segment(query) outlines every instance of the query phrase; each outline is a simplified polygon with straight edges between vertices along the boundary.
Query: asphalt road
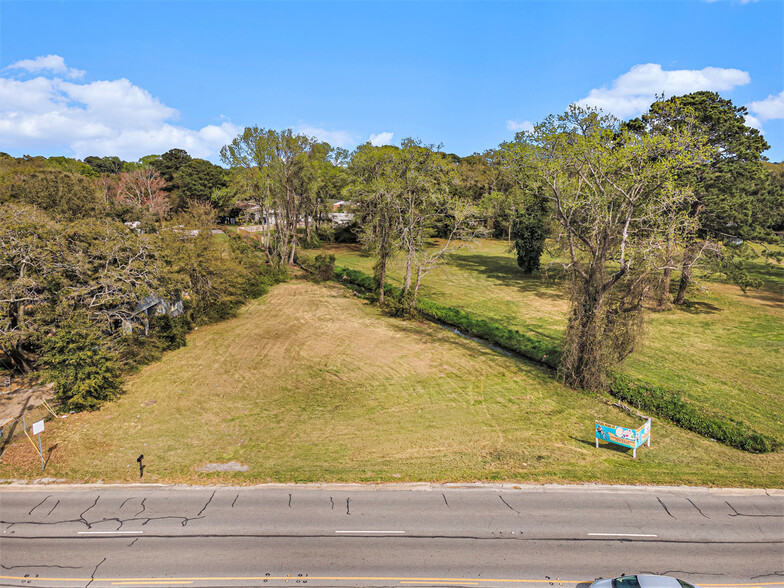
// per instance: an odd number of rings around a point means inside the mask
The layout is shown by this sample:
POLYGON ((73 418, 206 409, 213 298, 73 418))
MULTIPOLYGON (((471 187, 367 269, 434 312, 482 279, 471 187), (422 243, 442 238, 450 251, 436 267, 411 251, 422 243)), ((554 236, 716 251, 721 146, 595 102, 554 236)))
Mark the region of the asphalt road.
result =
POLYGON ((575 586, 598 578, 638 572, 670 574, 709 588, 784 586, 784 492, 663 488, 572 487, 448 487, 426 485, 409 487, 252 487, 181 488, 148 486, 38 487, 0 487, 0 583, 5 586, 101 587, 116 586, 435 586, 575 586))

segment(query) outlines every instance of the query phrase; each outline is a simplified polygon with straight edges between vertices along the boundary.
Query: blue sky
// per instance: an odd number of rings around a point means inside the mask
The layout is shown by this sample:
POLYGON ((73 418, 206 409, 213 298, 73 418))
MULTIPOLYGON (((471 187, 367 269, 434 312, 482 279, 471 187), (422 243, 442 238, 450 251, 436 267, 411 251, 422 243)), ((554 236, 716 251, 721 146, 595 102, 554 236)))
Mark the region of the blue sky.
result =
POLYGON ((572 101, 598 105, 624 118, 643 112, 658 92, 668 96, 699 90, 713 90, 750 110, 749 124, 762 129, 771 148, 766 154, 772 162, 784 160, 784 1, 537 2, 110 2, 20 2, 0 1, 0 150, 13 154, 118 155, 128 160, 178 147, 216 162, 219 149, 246 125, 295 129, 349 149, 369 139, 378 144, 413 136, 463 156, 491 148, 549 114, 563 112, 572 101))

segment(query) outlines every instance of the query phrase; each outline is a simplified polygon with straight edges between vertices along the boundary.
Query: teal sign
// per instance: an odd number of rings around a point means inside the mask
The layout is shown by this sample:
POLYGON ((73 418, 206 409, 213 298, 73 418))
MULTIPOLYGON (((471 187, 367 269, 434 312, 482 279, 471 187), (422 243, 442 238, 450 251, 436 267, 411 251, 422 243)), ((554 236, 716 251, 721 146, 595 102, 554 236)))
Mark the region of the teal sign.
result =
POLYGON ((636 449, 646 443, 650 448, 651 425, 650 417, 643 426, 637 429, 615 426, 597 421, 595 427, 596 447, 599 448, 599 440, 605 441, 633 449, 633 457, 636 457, 636 449))

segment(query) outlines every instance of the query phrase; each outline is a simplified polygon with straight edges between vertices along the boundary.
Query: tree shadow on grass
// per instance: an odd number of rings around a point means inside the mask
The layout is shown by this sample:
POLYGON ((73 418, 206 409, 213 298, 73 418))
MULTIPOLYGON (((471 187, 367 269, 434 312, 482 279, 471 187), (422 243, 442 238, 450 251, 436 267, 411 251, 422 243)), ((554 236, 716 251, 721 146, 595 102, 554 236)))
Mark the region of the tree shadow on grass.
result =
POLYGON ((524 275, 515 262, 513 258, 498 255, 462 254, 454 254, 449 257, 449 265, 459 269, 479 274, 522 292, 532 293, 542 298, 553 299, 565 299, 569 296, 558 287, 563 279, 562 272, 552 268, 546 272, 541 271, 529 276, 524 275))
POLYGON ((763 302, 770 306, 780 309, 784 309, 784 289, 764 288, 757 290, 749 291, 746 295, 750 297, 763 302))
POLYGON ((697 301, 687 301, 681 305, 674 305, 673 308, 679 311, 695 315, 702 314, 714 314, 723 310, 723 309, 707 302, 697 301))

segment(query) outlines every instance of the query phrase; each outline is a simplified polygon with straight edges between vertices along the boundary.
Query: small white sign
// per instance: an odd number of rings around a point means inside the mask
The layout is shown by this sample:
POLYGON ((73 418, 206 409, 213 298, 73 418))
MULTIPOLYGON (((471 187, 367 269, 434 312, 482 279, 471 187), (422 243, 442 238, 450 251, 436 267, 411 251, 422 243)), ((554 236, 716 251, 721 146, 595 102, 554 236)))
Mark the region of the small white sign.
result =
POLYGON ((40 421, 33 423, 32 428, 33 435, 41 434, 44 430, 44 420, 40 420, 40 421))

